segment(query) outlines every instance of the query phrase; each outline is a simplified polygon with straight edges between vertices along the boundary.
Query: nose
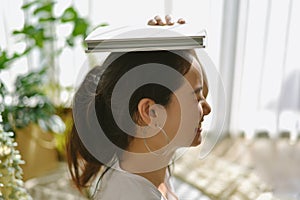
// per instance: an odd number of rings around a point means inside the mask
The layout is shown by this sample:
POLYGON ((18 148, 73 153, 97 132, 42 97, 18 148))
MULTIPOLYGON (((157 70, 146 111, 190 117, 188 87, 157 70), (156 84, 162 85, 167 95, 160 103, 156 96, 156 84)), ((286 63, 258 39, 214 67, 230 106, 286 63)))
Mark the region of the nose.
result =
POLYGON ((203 116, 207 115, 211 112, 211 108, 207 101, 205 100, 204 99, 201 103, 202 108, 203 112, 203 116))

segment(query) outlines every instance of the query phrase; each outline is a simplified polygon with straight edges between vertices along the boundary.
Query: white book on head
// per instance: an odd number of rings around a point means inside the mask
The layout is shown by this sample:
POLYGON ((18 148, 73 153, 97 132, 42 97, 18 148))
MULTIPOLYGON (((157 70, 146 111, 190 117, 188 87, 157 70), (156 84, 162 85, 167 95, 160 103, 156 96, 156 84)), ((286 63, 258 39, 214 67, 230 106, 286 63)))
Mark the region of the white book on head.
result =
POLYGON ((161 26, 139 25, 115 26, 111 25, 103 27, 99 27, 89 34, 85 41, 87 44, 87 48, 86 52, 112 52, 135 51, 162 50, 190 49, 199 48, 204 48, 205 44, 206 32, 198 27, 192 24, 176 24, 172 26, 161 26))

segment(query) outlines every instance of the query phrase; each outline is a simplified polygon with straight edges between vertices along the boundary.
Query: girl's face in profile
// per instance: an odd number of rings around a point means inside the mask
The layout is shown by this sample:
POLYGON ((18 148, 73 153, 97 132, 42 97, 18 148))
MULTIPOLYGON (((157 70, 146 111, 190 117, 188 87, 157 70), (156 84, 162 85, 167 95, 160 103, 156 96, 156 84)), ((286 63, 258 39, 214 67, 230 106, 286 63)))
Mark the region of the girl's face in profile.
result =
POLYGON ((167 117, 165 121, 164 128, 171 141, 179 133, 179 146, 198 146, 201 142, 201 131, 202 133, 201 123, 204 119, 204 116, 209 114, 211 110, 210 105, 207 103, 206 98, 208 90, 207 85, 204 81, 201 69, 198 62, 194 60, 190 69, 184 76, 193 91, 185 89, 184 86, 180 87, 171 97, 171 102, 167 105, 166 110, 167 117), (180 123, 185 120, 189 121, 182 128, 180 128, 180 123), (188 115, 181 113, 182 109, 188 109, 188 115), (184 98, 179 100, 175 96, 179 95, 184 98), (195 119, 197 121, 195 124, 195 119))

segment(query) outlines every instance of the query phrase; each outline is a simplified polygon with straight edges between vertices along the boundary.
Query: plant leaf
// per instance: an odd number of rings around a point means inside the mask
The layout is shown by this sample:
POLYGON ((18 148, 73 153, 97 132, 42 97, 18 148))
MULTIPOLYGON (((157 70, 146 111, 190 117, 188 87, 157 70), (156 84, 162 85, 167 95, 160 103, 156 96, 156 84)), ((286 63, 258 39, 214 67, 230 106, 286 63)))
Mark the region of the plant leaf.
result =
POLYGON ((8 68, 10 63, 20 57, 26 53, 27 53, 27 50, 24 51, 24 52, 20 54, 16 53, 14 53, 12 57, 10 57, 8 56, 6 51, 1 51, 0 54, 0 70, 2 70, 8 68))
POLYGON ((50 15, 51 17, 52 15, 53 9, 53 5, 55 4, 54 2, 50 2, 46 4, 43 4, 43 5, 39 7, 34 10, 33 15, 36 15, 43 12, 44 13, 46 13, 50 15))
POLYGON ((73 31, 72 32, 72 36, 77 37, 75 36, 83 35, 81 36, 86 37, 87 33, 88 26, 89 26, 87 21, 86 20, 82 18, 78 18, 75 22, 73 31))
POLYGON ((1 51, 0 54, 0 70, 1 70, 5 69, 9 66, 7 65, 10 60, 7 55, 7 52, 5 51, 1 51))
POLYGON ((60 18, 62 23, 66 23, 68 22, 75 21, 78 17, 76 10, 72 7, 70 7, 65 10, 60 18))
MULTIPOLYGON (((6 96, 8 93, 8 91, 5 85, 1 79, 0 80, 0 95, 2 98, 3 100, 4 96, 6 96)), ((1 108, 0 110, 1 112, 1 108)))
POLYGON ((102 23, 93 28, 93 30, 94 30, 100 27, 104 27, 110 25, 107 23, 102 23))
POLYGON ((29 8, 33 5, 40 2, 40 0, 35 0, 37 1, 33 1, 25 4, 20 8, 24 9, 24 10, 29 8))
POLYGON ((53 17, 46 17, 44 18, 39 18, 39 22, 54 22, 58 19, 57 18, 53 17))

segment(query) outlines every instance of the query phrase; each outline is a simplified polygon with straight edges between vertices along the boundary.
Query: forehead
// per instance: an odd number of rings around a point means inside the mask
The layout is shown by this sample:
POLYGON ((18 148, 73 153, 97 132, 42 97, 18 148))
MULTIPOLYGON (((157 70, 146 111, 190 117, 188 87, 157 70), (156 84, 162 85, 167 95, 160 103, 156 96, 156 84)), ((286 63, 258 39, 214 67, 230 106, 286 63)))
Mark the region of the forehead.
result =
POLYGON ((203 77, 200 65, 199 64, 197 61, 197 60, 194 59, 191 66, 190 70, 185 74, 185 77, 189 82, 193 88, 198 87, 203 85, 203 77))

